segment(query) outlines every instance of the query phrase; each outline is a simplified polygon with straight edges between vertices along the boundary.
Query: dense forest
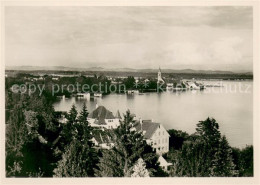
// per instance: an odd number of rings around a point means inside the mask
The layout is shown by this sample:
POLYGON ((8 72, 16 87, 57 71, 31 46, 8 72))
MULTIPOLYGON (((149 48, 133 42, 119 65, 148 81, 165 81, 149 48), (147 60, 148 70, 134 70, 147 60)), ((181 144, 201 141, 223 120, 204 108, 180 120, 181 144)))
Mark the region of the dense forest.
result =
POLYGON ((170 151, 164 156, 174 164, 171 168, 169 175, 172 176, 203 177, 214 176, 218 177, 241 176, 253 176, 253 146, 249 145, 242 149, 231 147, 228 142, 225 136, 221 135, 219 131, 219 126, 215 119, 206 118, 208 119, 197 123, 196 133, 190 135, 185 132, 177 130, 172 129, 167 131, 170 135, 170 151))
POLYGON ((9 118, 6 123, 6 177, 84 177, 107 176, 117 177, 130 176, 134 173, 133 168, 139 159, 143 159, 146 167, 145 169, 149 171, 149 176, 168 176, 159 166, 158 157, 152 147, 146 144, 141 133, 131 130, 134 126, 130 112, 126 112, 123 120, 118 128, 114 130, 115 144, 112 150, 108 150, 95 148, 92 142, 92 129, 87 120, 88 113, 85 105, 80 112, 73 106, 67 115, 67 123, 61 125, 55 118, 55 113, 50 103, 43 97, 29 96, 25 94, 12 94, 7 95, 7 103, 9 108, 10 114, 9 118))

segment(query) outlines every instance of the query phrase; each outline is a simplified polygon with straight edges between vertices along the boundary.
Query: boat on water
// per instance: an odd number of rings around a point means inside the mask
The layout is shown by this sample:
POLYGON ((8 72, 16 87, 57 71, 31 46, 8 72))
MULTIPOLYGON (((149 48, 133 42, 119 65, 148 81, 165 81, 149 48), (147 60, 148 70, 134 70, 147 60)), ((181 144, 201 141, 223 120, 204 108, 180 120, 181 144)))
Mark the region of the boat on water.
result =
POLYGON ((224 85, 219 83, 215 84, 206 84, 205 87, 224 87, 224 85))
POLYGON ((77 93, 75 96, 78 98, 86 99, 90 99, 90 93, 77 93))
POLYGON ((102 93, 94 93, 94 97, 102 97, 102 93))
POLYGON ((129 94, 134 94, 134 90, 127 90, 126 93, 129 94))

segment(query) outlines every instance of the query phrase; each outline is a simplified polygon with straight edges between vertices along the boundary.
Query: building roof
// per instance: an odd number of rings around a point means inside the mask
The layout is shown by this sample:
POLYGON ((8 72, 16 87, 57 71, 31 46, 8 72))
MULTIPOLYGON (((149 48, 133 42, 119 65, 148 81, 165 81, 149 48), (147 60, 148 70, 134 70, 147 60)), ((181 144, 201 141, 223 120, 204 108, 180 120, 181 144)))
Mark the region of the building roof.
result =
POLYGON ((158 159, 158 161, 160 164, 160 166, 168 166, 172 165, 172 163, 168 163, 161 155, 158 159))
POLYGON ((146 139, 150 139, 154 133, 160 125, 160 123, 156 123, 151 121, 152 120, 143 120, 142 123, 142 127, 140 123, 141 122, 137 122, 137 125, 135 126, 137 131, 140 131, 142 129, 144 132, 145 130, 144 137, 146 139))
POLYGON ((101 130, 93 130, 92 133, 93 137, 97 142, 98 143, 100 144, 105 143, 113 143, 114 141, 112 132, 108 130, 103 131, 101 130))
POLYGON ((112 112, 108 110, 103 106, 98 106, 100 107, 97 107, 94 111, 89 114, 89 118, 97 119, 98 120, 102 122, 102 120, 107 119, 115 119, 115 118, 112 112))

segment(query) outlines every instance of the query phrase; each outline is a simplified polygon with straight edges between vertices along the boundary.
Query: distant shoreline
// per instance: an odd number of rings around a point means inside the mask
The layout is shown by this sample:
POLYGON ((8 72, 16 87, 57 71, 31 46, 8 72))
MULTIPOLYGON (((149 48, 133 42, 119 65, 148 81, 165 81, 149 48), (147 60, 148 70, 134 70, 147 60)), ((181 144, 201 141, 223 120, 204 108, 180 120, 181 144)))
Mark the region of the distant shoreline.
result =
MULTIPOLYGON (((115 71, 73 71, 51 70, 20 70, 16 69, 18 70, 5 70, 5 73, 9 76, 11 76, 15 75, 19 73, 28 73, 36 76, 49 75, 55 76, 56 75, 62 75, 67 76, 65 75, 76 76, 84 75, 91 76, 97 75, 99 76, 104 75, 102 76, 117 77, 125 77, 130 76, 144 78, 153 78, 157 76, 157 72, 137 72, 115 71)), ((165 72, 162 70, 163 75, 168 78, 181 79, 191 79, 193 78, 203 80, 253 80, 253 73, 235 73, 231 72, 223 73, 225 72, 215 73, 187 73, 183 73, 165 72)))

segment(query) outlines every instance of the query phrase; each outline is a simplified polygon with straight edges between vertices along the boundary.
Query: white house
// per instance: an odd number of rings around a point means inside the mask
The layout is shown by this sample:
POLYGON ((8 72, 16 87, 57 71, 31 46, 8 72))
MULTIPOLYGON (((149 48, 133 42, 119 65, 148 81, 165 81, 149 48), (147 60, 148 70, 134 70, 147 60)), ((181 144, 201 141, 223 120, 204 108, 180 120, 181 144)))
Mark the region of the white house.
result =
POLYGON ((56 80, 56 81, 60 79, 57 77, 52 77, 52 80, 56 80))
POLYGON ((88 119, 89 122, 92 127, 101 127, 109 129, 117 128, 119 126, 120 122, 119 122, 121 118, 119 111, 118 110, 115 116, 114 116, 112 112, 108 110, 103 106, 98 106, 94 111, 89 114, 88 119))
POLYGON ((187 81, 185 84, 189 89, 198 90, 201 88, 198 86, 193 82, 187 81))
POLYGON ((168 172, 169 171, 168 167, 172 165, 172 163, 168 163, 161 155, 158 159, 158 161, 160 164, 160 165, 164 171, 168 172))
POLYGON ((170 136, 167 131, 163 126, 162 124, 153 122, 152 120, 142 120, 140 119, 135 127, 137 131, 142 131, 145 139, 146 139, 147 144, 151 145, 156 151, 156 153, 162 155, 160 154, 167 153, 169 150, 169 138, 170 136))

